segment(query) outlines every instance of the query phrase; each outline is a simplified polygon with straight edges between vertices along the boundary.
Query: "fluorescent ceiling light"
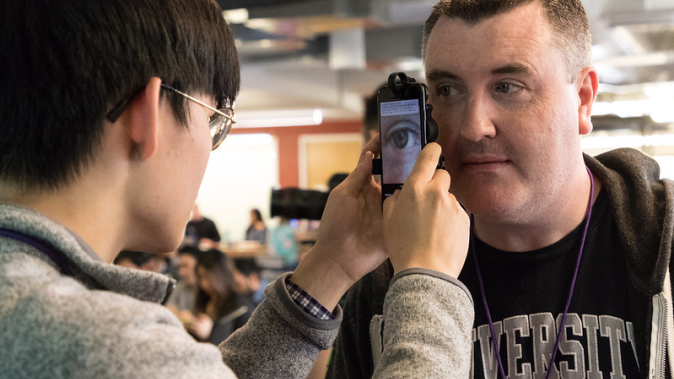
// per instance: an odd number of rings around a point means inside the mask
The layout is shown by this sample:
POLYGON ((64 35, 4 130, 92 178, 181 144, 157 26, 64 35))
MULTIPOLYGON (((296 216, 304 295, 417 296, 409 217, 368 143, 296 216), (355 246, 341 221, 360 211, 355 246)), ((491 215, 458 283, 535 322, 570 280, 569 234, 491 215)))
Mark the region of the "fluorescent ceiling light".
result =
POLYGON ((228 135, 223 144, 224 146, 233 147, 250 147, 265 146, 270 145, 273 141, 272 135, 265 133, 261 133, 257 134, 238 134, 228 135))
POLYGON ((611 102, 595 102, 592 106, 592 116, 597 116, 608 115, 612 114, 612 107, 611 102))
POLYGON ((323 118, 323 114, 321 110, 317 109, 308 109, 306 110, 285 110, 263 111, 256 111, 238 112, 235 127, 249 128, 262 127, 279 127, 300 126, 321 125, 323 118))
POLYGON ((581 143, 582 149, 611 149, 621 147, 641 148, 645 144, 644 137, 640 135, 630 135, 608 136, 593 136, 582 137, 581 143))
POLYGON ((611 149, 623 147, 627 147, 639 149, 645 146, 652 146, 656 147, 661 146, 674 146, 674 134, 654 134, 645 136, 637 134, 631 135, 608 135, 607 134, 594 136, 592 135, 583 137, 581 141, 581 145, 583 149, 611 149))
POLYGON ((670 81, 668 82, 663 82, 647 83, 643 84, 643 91, 649 98, 653 100, 674 99, 674 81, 670 81))
POLYGON ((662 101, 654 104, 653 109, 650 116, 653 121, 657 123, 674 123, 674 109, 671 103, 672 102, 662 101))
POLYGON ((223 15, 226 20, 229 24, 245 24, 249 19, 249 15, 248 10, 244 8, 236 9, 231 10, 223 11, 223 15))

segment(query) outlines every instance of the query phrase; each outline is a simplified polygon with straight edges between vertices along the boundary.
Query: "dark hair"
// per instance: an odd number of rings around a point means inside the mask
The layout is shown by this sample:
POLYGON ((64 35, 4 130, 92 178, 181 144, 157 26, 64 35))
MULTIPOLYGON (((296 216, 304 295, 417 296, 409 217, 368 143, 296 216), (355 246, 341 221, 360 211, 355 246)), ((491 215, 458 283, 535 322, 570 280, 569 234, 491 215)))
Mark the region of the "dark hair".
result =
MULTIPOLYGON (((54 190, 67 184, 79 176, 95 158, 104 131, 104 118, 114 106, 134 96, 155 76, 183 92, 199 92, 214 96, 218 107, 234 101, 239 89, 240 78, 238 58, 231 32, 215 2, 208 0, 4 0, 0 5, 0 81, 0 178, 21 189, 54 190)), ((185 125, 187 118, 184 98, 162 91, 162 96, 167 96, 177 118, 185 125)))
MULTIPOLYGON (((200 253, 197 259, 196 269, 198 274, 198 268, 201 267, 207 272, 207 278, 211 283, 217 295, 215 310, 216 309, 215 321, 227 314, 230 309, 235 296, 232 266, 228 257, 222 251, 215 249, 210 249, 200 253)), ((208 302, 212 299, 200 287, 197 292, 196 303, 196 310, 202 313, 206 313, 206 309, 208 302)))
POLYGON ((132 251, 124 250, 119 253, 112 263, 117 264, 122 261, 127 259, 131 261, 135 266, 139 267, 146 263, 152 259, 158 256, 157 254, 144 252, 132 251))
POLYGON ((364 110, 363 125, 363 135, 365 143, 369 142, 371 138, 370 135, 370 131, 378 132, 379 126, 379 111, 377 105, 377 94, 381 86, 376 89, 372 95, 368 97, 364 100, 365 104, 364 110))
POLYGON ((509 12, 520 6, 535 2, 540 3, 546 12, 557 46, 566 55, 569 82, 573 81, 581 70, 591 64, 591 45, 592 41, 587 18, 584 8, 580 0, 510 0, 506 1, 494 0, 442 0, 435 5, 431 14, 424 25, 422 45, 422 57, 425 57, 427 43, 433 28, 441 17, 461 19, 472 26, 485 19, 509 12))
POLYGON ((249 276, 254 273, 260 274, 261 268, 258 266, 253 258, 237 258, 233 260, 236 270, 245 276, 249 276))
POLYGON ((191 255, 195 257, 195 258, 199 258, 198 257, 202 251, 197 247, 192 245, 182 245, 177 251, 177 255, 183 255, 183 254, 187 255, 191 255))
POLYGON ((257 209, 253 208, 255 209, 251 209, 251 211, 254 215, 255 219, 255 221, 263 221, 262 218, 261 212, 257 209))

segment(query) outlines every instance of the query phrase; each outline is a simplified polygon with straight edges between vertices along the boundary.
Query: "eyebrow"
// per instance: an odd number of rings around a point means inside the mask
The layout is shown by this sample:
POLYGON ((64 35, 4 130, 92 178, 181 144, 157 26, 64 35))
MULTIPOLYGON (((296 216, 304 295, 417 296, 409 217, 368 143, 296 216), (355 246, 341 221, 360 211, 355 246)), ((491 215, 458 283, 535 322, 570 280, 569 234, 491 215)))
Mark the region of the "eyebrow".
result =
MULTIPOLYGON (((492 70, 490 75, 515 74, 524 74, 530 76, 534 75, 532 71, 528 66, 520 63, 513 63, 511 64, 507 64, 492 70)), ((451 72, 443 70, 437 70, 433 69, 426 76, 427 81, 438 81, 444 79, 460 79, 459 76, 451 72)))
POLYGON ((491 75, 506 74, 518 74, 533 75, 532 70, 527 66, 523 64, 519 63, 511 63, 513 64, 508 64, 501 67, 495 69, 491 71, 491 75))
POLYGON ((434 69, 429 72, 426 76, 427 81, 436 81, 444 79, 459 79, 459 76, 448 71, 434 69))

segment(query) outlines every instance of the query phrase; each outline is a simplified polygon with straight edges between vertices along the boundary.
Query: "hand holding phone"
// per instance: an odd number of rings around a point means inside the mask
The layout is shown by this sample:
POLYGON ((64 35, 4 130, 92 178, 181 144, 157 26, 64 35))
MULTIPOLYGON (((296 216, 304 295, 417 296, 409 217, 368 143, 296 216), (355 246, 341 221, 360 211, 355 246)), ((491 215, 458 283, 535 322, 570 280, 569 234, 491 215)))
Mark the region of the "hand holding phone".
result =
POLYGON ((379 130, 381 150, 382 201, 393 194, 395 190, 401 188, 413 168, 418 155, 426 144, 435 140, 437 133, 437 127, 430 117, 432 107, 426 104, 428 93, 426 86, 401 72, 389 75, 388 85, 381 87, 377 93, 377 105, 379 112, 379 130))
POLYGON ((447 171, 435 169, 442 149, 435 143, 429 143, 420 153, 404 187, 385 200, 383 206, 383 231, 386 250, 396 273, 408 268, 427 268, 457 277, 462 269, 468 251, 470 222, 467 214, 449 190, 451 179, 447 171))

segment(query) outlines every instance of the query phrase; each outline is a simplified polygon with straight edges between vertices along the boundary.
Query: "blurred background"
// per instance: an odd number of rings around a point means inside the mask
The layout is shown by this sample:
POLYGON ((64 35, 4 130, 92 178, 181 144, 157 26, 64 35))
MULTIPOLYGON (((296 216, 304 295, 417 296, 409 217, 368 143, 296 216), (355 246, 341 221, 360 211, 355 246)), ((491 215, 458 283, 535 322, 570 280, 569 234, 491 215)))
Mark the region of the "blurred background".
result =
MULTIPOLYGON (((242 66, 242 90, 236 105, 238 122, 232 134, 212 156, 197 202, 203 214, 215 221, 225 244, 244 240, 251 208, 259 209, 266 224, 272 229, 281 221, 271 214, 271 189, 296 188, 327 191, 329 179, 336 173, 348 173, 353 169, 364 141, 364 113, 366 101, 393 71, 404 71, 421 81, 425 81, 420 53, 421 28, 436 0, 218 0, 234 32, 242 66)), ((593 58, 599 72, 600 86, 593 117, 594 132, 584 139, 584 150, 592 155, 618 147, 631 147, 642 150, 660 161, 663 177, 674 177, 674 4, 674 0, 585 0, 585 5, 594 39, 593 58)), ((311 232, 312 223, 292 218, 290 224, 300 235, 311 232)))

